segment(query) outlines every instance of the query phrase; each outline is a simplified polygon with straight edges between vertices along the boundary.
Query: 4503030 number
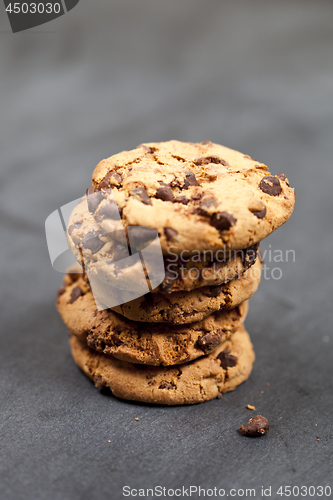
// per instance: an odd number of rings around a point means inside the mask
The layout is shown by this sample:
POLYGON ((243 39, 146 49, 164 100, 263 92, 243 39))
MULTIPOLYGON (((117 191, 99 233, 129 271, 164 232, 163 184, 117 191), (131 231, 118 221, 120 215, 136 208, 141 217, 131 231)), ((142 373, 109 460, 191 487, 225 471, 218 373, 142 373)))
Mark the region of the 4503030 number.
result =
POLYGON ((41 3, 26 3, 28 2, 20 3, 16 2, 11 4, 10 2, 5 11, 11 14, 33 14, 37 13, 42 14, 44 13, 49 14, 56 13, 54 14, 59 14, 61 10, 61 3, 56 3, 52 4, 51 2, 45 4, 40 2, 41 3))
POLYGON ((292 496, 294 498, 298 496, 305 497, 303 496, 310 497, 320 497, 324 496, 327 497, 331 496, 332 491, 330 486, 323 487, 323 486, 293 486, 294 487, 288 486, 280 486, 277 492, 277 495, 288 497, 292 496))

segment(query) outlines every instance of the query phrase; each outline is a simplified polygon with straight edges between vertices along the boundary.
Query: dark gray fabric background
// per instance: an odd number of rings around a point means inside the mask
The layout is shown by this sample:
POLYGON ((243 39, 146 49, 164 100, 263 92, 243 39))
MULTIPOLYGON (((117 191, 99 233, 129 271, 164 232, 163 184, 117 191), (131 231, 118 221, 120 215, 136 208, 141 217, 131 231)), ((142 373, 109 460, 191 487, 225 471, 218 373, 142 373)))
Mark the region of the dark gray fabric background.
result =
POLYGON ((333 337, 332 279, 333 91, 333 4, 329 0, 305 1, 132 0, 81 0, 77 7, 56 21, 24 33, 12 34, 1 3, 0 40, 0 211, 1 215, 0 484, 0 499, 121 499, 123 486, 140 487, 195 485, 209 488, 256 488, 259 499, 261 486, 273 486, 272 499, 280 485, 332 485, 333 337), (81 195, 90 184, 93 168, 101 159, 144 142, 174 139, 196 141, 209 139, 237 149, 268 164, 272 173, 285 172, 296 189, 296 208, 291 220, 263 243, 264 249, 296 250, 296 262, 281 262, 282 280, 264 280, 251 303, 247 324, 258 356, 251 379, 234 392, 202 405, 169 408, 127 403, 99 393, 71 361, 66 331, 54 307, 55 295, 63 277, 50 266, 44 234, 44 221, 52 211, 81 195), (271 432, 259 440, 244 438, 236 429, 254 414, 245 408, 248 402, 271 421, 271 432))

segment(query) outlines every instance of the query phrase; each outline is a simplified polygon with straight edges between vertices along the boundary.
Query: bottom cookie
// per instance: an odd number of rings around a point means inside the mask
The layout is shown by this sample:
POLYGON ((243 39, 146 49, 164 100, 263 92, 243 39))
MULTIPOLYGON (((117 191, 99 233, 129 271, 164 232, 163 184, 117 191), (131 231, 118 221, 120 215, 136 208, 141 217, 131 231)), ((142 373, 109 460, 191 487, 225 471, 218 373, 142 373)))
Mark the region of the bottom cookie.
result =
POLYGON ((249 377, 255 358, 253 347, 249 335, 242 325, 228 340, 220 344, 213 352, 194 361, 175 366, 162 367, 137 365, 132 363, 121 361, 111 356, 97 353, 75 337, 71 336, 70 343, 74 360, 87 376, 92 379, 98 389, 110 388, 114 396, 124 399, 156 404, 175 405, 200 403, 218 397, 222 393, 232 391, 249 377))

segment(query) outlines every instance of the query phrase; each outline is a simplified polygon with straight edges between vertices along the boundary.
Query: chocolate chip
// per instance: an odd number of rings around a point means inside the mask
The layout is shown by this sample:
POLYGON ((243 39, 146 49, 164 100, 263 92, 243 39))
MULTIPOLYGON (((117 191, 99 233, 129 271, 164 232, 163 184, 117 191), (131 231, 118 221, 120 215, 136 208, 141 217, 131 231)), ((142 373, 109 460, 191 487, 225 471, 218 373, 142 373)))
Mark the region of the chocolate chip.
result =
POLYGON ((184 180, 183 189, 188 189, 189 186, 198 186, 198 183, 196 178, 193 172, 189 170, 185 170, 185 178, 184 180))
POLYGON ((223 338, 224 334, 223 330, 219 330, 213 333, 210 332, 204 335, 198 339, 196 343, 197 347, 201 349, 204 353, 206 353, 212 350, 220 344, 222 338, 223 338))
POLYGON ((69 303, 71 304, 75 302, 83 293, 80 287, 77 286, 72 289, 70 300, 69 303))
POLYGON ((160 199, 164 201, 169 201, 173 202, 174 200, 174 198, 172 190, 166 183, 162 182, 160 182, 161 187, 156 191, 156 198, 160 199))
POLYGON ((221 352, 220 352, 218 356, 217 357, 221 362, 221 364, 222 368, 226 369, 229 367, 234 367, 237 363, 237 357, 230 355, 230 350, 225 350, 221 352))
POLYGON ((269 175, 262 178, 259 185, 260 189, 265 193, 270 195, 271 196, 277 196, 281 193, 282 189, 278 177, 273 176, 269 175))
POLYGON ((206 145, 212 145, 212 142, 207 140, 203 141, 199 144, 206 145))
POLYGON ((65 293, 66 289, 63 285, 62 287, 59 288, 58 293, 58 297, 59 297, 65 293))
POLYGON ((210 215, 209 214, 207 210, 212 207, 216 207, 218 204, 215 199, 211 198, 212 199, 206 199, 199 203, 199 207, 198 209, 194 209, 194 213, 197 213, 204 216, 210 215))
POLYGON ((216 164, 221 164, 225 166, 229 166, 229 164, 227 161, 216 156, 210 156, 208 157, 204 157, 194 160, 194 164, 198 166, 201 166, 211 164, 211 163, 216 164))
POLYGON ((177 197, 176 197, 174 201, 178 203, 185 204, 186 206, 189 202, 189 200, 184 196, 179 196, 177 197))
POLYGON ((256 261, 259 244, 256 244, 244 250, 241 250, 241 256, 244 268, 249 269, 255 262, 256 261))
POLYGON ((218 212, 214 214, 213 214, 210 220, 210 225, 211 225, 220 231, 227 230, 236 223, 236 219, 230 214, 226 212, 218 212))
POLYGON ((121 185, 122 179, 122 174, 112 171, 108 172, 104 178, 100 183, 98 187, 99 190, 104 189, 108 189, 112 186, 110 185, 114 185, 118 186, 121 185))
POLYGON ((223 289, 223 285, 216 285, 218 286, 214 286, 204 287, 204 288, 203 292, 205 296, 210 297, 216 297, 221 294, 221 293, 223 289))
POLYGON ((172 390, 176 389, 176 385, 171 382, 170 383, 168 382, 162 382, 162 383, 159 387, 159 389, 163 389, 172 390))
POLYGON ((260 211, 254 211, 250 210, 253 214, 254 215, 259 219, 261 219, 265 217, 267 210, 265 206, 264 209, 260 211))
POLYGON ((91 213, 94 213, 102 200, 104 196, 103 195, 99 190, 91 188, 88 188, 86 191, 87 200, 88 208, 91 213))
POLYGON ((114 220, 119 220, 120 217, 118 208, 117 204, 113 201, 112 202, 102 207, 99 211, 99 215, 104 216, 107 218, 114 220))
POLYGON ((264 435, 269 431, 270 427, 269 421, 264 417, 260 415, 257 415, 249 420, 249 422, 247 426, 240 426, 239 428, 243 435, 250 436, 256 437, 264 435))
POLYGON ((123 178, 122 174, 120 173, 115 173, 117 172, 113 173, 112 174, 110 177, 110 183, 115 185, 117 186, 121 185, 123 178))
POLYGON ((172 239, 178 235, 178 232, 171 228, 168 227, 164 228, 164 233, 168 241, 172 239))
POLYGON ((141 187, 137 187, 139 188, 135 188, 130 191, 130 194, 140 199, 141 202, 147 205, 151 205, 151 202, 148 193, 145 188, 141 187))
POLYGON ((285 174, 281 173, 279 173, 275 176, 277 177, 283 181, 285 181, 287 177, 286 178, 285 174))
POLYGON ((139 226, 130 226, 128 229, 129 238, 130 244, 132 248, 132 252, 133 254, 135 249, 141 250, 146 247, 156 238, 157 234, 156 230, 152 228, 139 226))
POLYGON ((181 185, 179 179, 178 180, 175 176, 174 179, 169 183, 170 187, 179 187, 180 189, 181 185))
POLYGON ((100 250, 104 245, 104 243, 99 239, 99 235, 103 233, 99 232, 92 231, 87 233, 86 233, 82 241, 82 244, 83 248, 91 250, 93 254, 100 250))
POLYGON ((115 262, 123 259, 129 257, 129 252, 128 247, 120 244, 117 244, 115 248, 113 250, 114 254, 113 252, 112 262, 115 262))
POLYGON ((82 224, 83 223, 79 222, 74 224, 70 226, 69 226, 68 230, 68 234, 71 236, 74 229, 75 229, 75 230, 80 228, 82 224))

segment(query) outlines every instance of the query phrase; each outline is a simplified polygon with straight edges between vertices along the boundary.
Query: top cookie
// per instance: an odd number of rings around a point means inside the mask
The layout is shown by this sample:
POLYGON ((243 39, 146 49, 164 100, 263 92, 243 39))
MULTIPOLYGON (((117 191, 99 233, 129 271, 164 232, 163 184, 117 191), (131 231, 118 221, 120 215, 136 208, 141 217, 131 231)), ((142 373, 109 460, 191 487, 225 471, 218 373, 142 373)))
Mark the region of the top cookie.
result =
POLYGON ((162 143, 150 143, 140 146, 134 150, 123 152, 101 161, 94 170, 92 181, 93 188, 100 191, 112 188, 109 203, 103 196, 103 203, 97 195, 96 202, 91 204, 91 211, 106 232, 115 226, 112 220, 114 216, 119 217, 118 212, 114 210, 113 196, 119 208, 119 213, 125 226, 144 226, 153 228, 158 231, 163 252, 167 254, 171 251, 179 254, 183 250, 201 252, 208 249, 215 251, 220 249, 229 250, 244 249, 260 241, 284 223, 291 215, 294 205, 294 192, 284 174, 271 175, 266 166, 241 153, 207 141, 195 144, 176 141, 169 141, 162 143))

